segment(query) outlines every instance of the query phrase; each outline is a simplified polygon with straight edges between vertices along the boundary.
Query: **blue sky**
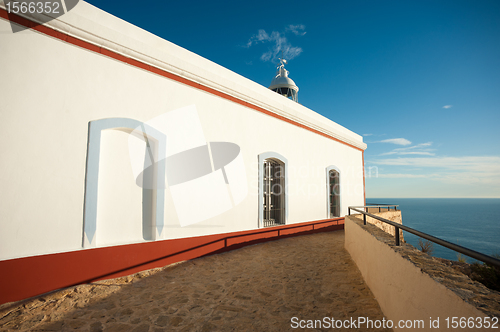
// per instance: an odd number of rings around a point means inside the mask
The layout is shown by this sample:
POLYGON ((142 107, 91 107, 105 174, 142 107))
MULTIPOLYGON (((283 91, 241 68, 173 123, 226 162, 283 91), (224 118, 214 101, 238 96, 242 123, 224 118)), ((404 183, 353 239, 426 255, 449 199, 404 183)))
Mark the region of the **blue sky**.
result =
POLYGON ((267 87, 275 73, 277 58, 282 50, 289 61, 287 68, 299 88, 299 103, 362 135, 368 147, 365 153, 365 165, 367 169, 366 190, 367 198, 420 197, 500 197, 500 30, 500 1, 424 1, 291 1, 274 3, 267 1, 127 1, 89 0, 91 4, 267 87))

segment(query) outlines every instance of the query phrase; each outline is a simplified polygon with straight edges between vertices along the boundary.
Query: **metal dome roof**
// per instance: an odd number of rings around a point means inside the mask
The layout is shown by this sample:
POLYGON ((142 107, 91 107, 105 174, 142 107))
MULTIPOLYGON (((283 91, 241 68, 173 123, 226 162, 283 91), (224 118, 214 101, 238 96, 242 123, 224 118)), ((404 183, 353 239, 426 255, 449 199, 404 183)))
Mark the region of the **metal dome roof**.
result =
POLYGON ((281 64, 277 69, 277 73, 274 79, 273 79, 269 88, 271 90, 279 88, 289 88, 295 90, 297 93, 299 89, 295 83, 292 79, 288 77, 289 72, 284 68, 284 63, 286 63, 285 60, 280 59, 281 63, 281 64))
POLYGON ((294 90, 298 91, 299 89, 296 85, 294 81, 288 77, 280 76, 276 76, 272 81, 270 86, 269 89, 275 89, 281 87, 287 87, 294 90))
POLYGON ((280 58, 281 65, 277 67, 277 73, 275 77, 272 81, 269 89, 279 94, 296 102, 298 102, 298 91, 299 89, 295 83, 292 79, 288 77, 289 72, 284 68, 285 63, 286 65, 286 60, 280 58))

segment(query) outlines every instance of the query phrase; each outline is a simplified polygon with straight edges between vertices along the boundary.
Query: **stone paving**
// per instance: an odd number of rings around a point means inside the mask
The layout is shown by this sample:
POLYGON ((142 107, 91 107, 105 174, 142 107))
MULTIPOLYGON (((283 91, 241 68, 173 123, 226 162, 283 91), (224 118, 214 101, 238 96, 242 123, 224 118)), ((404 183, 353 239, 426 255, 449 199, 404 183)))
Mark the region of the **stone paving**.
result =
MULTIPOLYGON (((292 329, 292 316, 302 320, 321 320, 325 317, 343 320, 360 317, 382 320, 383 316, 379 306, 354 263, 344 248, 344 230, 295 237, 249 246, 236 250, 193 260, 120 278, 73 287, 23 303, 0 307, 0 331, 70 331, 74 330, 95 331, 284 331, 299 331, 304 329, 292 329)), ((317 326, 306 331, 337 330, 317 326)), ((369 331, 358 326, 348 331, 369 331)))

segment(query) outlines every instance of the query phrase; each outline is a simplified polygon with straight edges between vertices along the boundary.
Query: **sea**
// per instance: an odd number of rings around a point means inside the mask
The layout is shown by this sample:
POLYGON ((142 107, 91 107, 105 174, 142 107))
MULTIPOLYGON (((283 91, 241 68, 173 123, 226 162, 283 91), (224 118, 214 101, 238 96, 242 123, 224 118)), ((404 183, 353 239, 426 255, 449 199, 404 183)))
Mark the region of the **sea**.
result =
MULTIPOLYGON (((377 198, 367 198, 365 202, 376 204, 397 204, 402 213, 403 224, 425 233, 488 255, 500 255, 500 199, 494 198, 377 198)), ((434 250, 432 256, 453 260, 458 260, 458 254, 454 251, 433 243, 434 250)), ((418 248, 419 237, 407 232, 403 232, 405 241, 418 248)), ((476 262, 473 258, 465 257, 468 263, 476 262)))

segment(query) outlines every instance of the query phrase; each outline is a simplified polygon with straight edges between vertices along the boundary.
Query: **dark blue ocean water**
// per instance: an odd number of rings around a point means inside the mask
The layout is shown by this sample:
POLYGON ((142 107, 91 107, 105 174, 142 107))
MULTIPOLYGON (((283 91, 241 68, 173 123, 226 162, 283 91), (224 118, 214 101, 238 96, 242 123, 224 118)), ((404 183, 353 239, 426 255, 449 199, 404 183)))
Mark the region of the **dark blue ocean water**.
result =
MULTIPOLYGON (((371 199, 367 198, 367 203, 385 204, 397 204, 402 212, 403 224, 423 232, 480 252, 489 255, 500 254, 500 199, 440 198, 383 198, 371 199)), ((434 244, 433 256, 457 261, 457 253, 444 247, 434 244)), ((405 231, 403 236, 407 242, 417 247, 418 237, 405 231)), ((467 262, 474 262, 472 258, 467 258, 467 262)))

